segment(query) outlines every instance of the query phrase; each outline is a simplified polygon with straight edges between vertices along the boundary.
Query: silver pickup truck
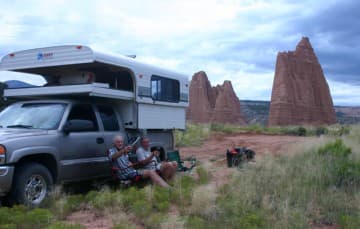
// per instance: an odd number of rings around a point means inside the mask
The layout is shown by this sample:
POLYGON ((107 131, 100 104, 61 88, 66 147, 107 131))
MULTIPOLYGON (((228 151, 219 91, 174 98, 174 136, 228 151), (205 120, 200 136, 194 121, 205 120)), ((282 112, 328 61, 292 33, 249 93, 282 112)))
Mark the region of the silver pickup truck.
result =
MULTIPOLYGON (((104 101, 92 102, 69 100, 33 100, 35 101, 18 102, 8 107, 0 113, 0 196, 6 196, 13 203, 21 203, 36 206, 40 204, 46 197, 53 184, 110 176, 109 162, 105 154, 106 150, 112 145, 112 138, 119 133, 127 139, 140 133, 124 130, 120 116, 114 107, 104 101)), ((157 131, 151 131, 150 134, 154 147, 172 148, 171 132, 157 131)))

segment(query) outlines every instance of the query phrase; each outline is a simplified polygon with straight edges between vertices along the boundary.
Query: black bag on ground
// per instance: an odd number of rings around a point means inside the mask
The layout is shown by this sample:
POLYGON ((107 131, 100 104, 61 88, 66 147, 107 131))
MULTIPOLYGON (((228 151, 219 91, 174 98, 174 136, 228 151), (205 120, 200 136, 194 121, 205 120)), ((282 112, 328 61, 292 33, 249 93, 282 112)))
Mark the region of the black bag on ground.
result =
POLYGON ((226 154, 227 159, 227 163, 228 167, 239 166, 241 162, 248 161, 254 159, 255 155, 255 153, 253 150, 245 148, 246 147, 237 147, 230 151, 228 148, 226 154))

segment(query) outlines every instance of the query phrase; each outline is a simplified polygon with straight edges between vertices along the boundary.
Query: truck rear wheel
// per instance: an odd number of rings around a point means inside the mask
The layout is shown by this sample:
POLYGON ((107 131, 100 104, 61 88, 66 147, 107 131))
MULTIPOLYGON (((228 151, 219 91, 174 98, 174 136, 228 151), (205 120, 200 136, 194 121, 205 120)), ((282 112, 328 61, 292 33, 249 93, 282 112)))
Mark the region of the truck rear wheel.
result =
POLYGON ((41 204, 46 198, 53 184, 53 180, 51 175, 48 169, 44 166, 40 164, 36 163, 26 163, 16 168, 14 180, 14 188, 11 194, 11 202, 22 204, 29 206, 37 206, 41 204))

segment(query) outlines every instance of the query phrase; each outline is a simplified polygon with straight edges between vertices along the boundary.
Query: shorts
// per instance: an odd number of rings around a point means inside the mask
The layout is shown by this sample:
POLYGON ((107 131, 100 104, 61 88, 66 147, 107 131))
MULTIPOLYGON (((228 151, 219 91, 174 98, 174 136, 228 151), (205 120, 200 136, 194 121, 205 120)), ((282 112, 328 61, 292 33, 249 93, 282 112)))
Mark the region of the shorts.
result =
POLYGON ((143 175, 143 171, 139 170, 136 170, 136 172, 130 174, 125 177, 121 176, 118 177, 122 180, 131 180, 138 179, 138 177, 142 177, 143 175))
POLYGON ((161 163, 158 163, 155 167, 151 168, 145 168, 137 169, 137 171, 142 173, 147 170, 153 170, 160 171, 161 165, 161 163))

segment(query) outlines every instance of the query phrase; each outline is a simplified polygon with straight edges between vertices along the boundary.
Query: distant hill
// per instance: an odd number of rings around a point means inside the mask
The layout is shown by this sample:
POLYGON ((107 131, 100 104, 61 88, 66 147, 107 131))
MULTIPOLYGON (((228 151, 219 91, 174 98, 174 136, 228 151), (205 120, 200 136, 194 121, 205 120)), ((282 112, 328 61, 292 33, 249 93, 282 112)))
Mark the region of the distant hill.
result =
POLYGON ((11 80, 3 82, 6 84, 8 88, 21 88, 34 87, 34 85, 21 81, 17 80, 11 80))
MULTIPOLYGON (((258 101, 244 100, 240 100, 243 115, 245 116, 249 124, 254 124, 267 125, 268 115, 269 115, 270 103, 269 101, 258 101)), ((334 107, 336 114, 337 122, 341 124, 360 124, 360 107, 340 106, 336 106, 334 107)))
POLYGON ((240 102, 241 106, 241 110, 243 114, 246 118, 248 123, 251 124, 256 124, 267 125, 267 123, 270 107, 270 102, 268 101, 257 101, 245 100, 241 100, 240 102))

